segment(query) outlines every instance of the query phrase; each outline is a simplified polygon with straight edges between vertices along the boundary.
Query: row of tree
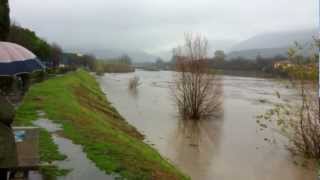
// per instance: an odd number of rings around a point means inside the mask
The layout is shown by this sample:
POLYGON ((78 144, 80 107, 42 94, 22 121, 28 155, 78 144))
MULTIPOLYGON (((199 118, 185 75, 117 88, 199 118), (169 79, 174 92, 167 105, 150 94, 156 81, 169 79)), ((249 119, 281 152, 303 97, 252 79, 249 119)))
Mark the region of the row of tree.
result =
POLYGON ((0 41, 6 41, 15 43, 20 45, 30 50, 41 60, 47 65, 50 66, 55 67, 59 66, 59 62, 61 61, 63 52, 59 45, 53 43, 53 44, 48 43, 47 41, 37 36, 36 33, 26 28, 24 28, 10 21, 10 10, 8 0, 1 0, 0 3, 0 41))
MULTIPOLYGON (((221 50, 217 50, 212 57, 208 57, 208 65, 211 69, 227 71, 232 72, 236 71, 251 72, 258 72, 269 74, 274 76, 289 77, 289 72, 284 70, 275 68, 275 63, 287 61, 292 64, 296 64, 296 62, 289 62, 289 58, 284 56, 278 55, 268 58, 263 57, 259 55, 254 60, 241 57, 230 59, 227 60, 225 53, 221 50)), ((170 62, 166 63, 161 61, 154 64, 162 64, 158 67, 170 67, 170 69, 174 69, 174 64, 175 66, 178 56, 177 58, 174 54, 170 62)), ((307 65, 312 63, 312 56, 315 54, 312 54, 307 57, 304 57, 302 63, 307 66, 307 65)), ((308 47, 300 47, 301 52, 303 49, 308 47)), ((290 54, 290 48, 288 51, 288 57, 290 54)))
MULTIPOLYGON (((251 71, 260 72, 277 75, 281 75, 282 74, 278 70, 274 69, 274 63, 287 60, 287 57, 281 56, 280 55, 270 58, 265 58, 258 55, 255 60, 239 57, 232 59, 227 60, 226 56, 224 52, 225 51, 218 50, 214 53, 214 57, 207 57, 208 63, 209 68, 217 70, 236 71, 251 71)), ((167 62, 164 61, 160 58, 157 59, 155 63, 149 63, 139 64, 143 67, 146 67, 150 69, 161 70, 174 70, 175 68, 176 62, 179 57, 176 56, 176 53, 173 53, 173 57, 172 55, 171 61, 167 62)))
POLYGON ((82 54, 68 53, 64 53, 62 63, 65 65, 70 66, 76 68, 84 68, 88 70, 93 72, 97 72, 98 74, 102 74, 106 72, 130 72, 134 71, 133 67, 132 66, 132 62, 131 58, 127 55, 126 54, 122 55, 117 58, 107 59, 98 59, 93 55, 88 54, 80 55, 82 54))
POLYGON ((36 33, 26 28, 24 28, 14 23, 10 25, 9 32, 5 40, 9 42, 12 42, 20 45, 26 48, 32 52, 42 61, 48 66, 51 67, 58 67, 62 59, 63 51, 61 47, 58 44, 54 43, 50 44, 45 40, 36 35, 36 33))
POLYGON ((251 71, 259 71, 267 73, 275 73, 273 66, 275 62, 283 61, 287 59, 286 57, 282 56, 275 56, 271 58, 264 58, 259 55, 257 56, 255 60, 247 59, 240 57, 228 60, 226 60, 224 55, 222 51, 216 51, 215 55, 214 57, 210 59, 210 65, 212 68, 224 70, 230 70, 251 71))

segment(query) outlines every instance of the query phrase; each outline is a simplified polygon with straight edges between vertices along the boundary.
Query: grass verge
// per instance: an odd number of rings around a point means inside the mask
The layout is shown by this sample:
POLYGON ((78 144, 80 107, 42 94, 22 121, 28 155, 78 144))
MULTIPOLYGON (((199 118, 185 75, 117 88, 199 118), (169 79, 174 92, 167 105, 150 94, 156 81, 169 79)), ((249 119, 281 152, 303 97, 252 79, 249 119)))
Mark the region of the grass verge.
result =
MULTIPOLYGON (((60 153, 58 149, 58 147, 53 141, 52 137, 50 133, 43 129, 40 129, 39 136, 39 151, 40 159, 41 163, 48 164, 40 167, 40 171, 46 180, 54 180, 59 176, 63 176, 65 175, 70 171, 66 169, 61 169, 56 166, 51 164, 52 162, 57 161, 61 161, 66 159, 66 156, 60 153)), ((32 110, 33 109, 21 111, 19 107, 19 109, 15 119, 14 124, 16 126, 32 126, 32 121, 37 119, 37 115, 36 111, 32 110)))
MULTIPOLYGON (((166 160, 154 149, 143 142, 143 135, 139 133, 136 129, 127 123, 111 105, 106 98, 95 79, 86 71, 80 70, 60 77, 57 77, 35 85, 30 88, 16 114, 16 122, 22 124, 29 124, 37 118, 36 110, 40 110, 46 113, 49 118, 63 125, 63 131, 64 135, 75 143, 82 145, 87 156, 101 169, 108 173, 115 173, 126 179, 137 179, 142 180, 159 179, 163 180, 176 179, 189 179, 166 160)), ((42 151, 42 159, 48 161, 61 158, 58 152, 53 152, 57 148, 46 148, 48 142, 52 143, 52 139, 47 139, 45 145, 41 145, 42 151), (49 151, 44 153, 47 149, 49 151)))

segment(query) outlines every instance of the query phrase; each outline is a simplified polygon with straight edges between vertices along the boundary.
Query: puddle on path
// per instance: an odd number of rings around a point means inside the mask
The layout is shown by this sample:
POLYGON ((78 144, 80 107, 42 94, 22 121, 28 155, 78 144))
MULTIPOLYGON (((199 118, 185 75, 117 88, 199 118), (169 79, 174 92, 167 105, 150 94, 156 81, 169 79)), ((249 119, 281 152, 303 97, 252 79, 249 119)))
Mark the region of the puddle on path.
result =
POLYGON ((96 180, 112 180, 116 178, 115 176, 108 175, 96 167, 92 161, 88 159, 86 155, 83 151, 81 145, 74 144, 72 141, 66 138, 59 136, 57 132, 61 130, 61 125, 55 123, 50 120, 43 118, 44 114, 39 111, 39 119, 34 122, 34 125, 38 126, 45 129, 52 134, 53 139, 55 144, 57 144, 59 151, 63 154, 67 156, 67 160, 54 162, 54 164, 64 169, 69 169, 73 170, 66 175, 66 176, 57 178, 60 180, 91 180, 89 179, 96 180))

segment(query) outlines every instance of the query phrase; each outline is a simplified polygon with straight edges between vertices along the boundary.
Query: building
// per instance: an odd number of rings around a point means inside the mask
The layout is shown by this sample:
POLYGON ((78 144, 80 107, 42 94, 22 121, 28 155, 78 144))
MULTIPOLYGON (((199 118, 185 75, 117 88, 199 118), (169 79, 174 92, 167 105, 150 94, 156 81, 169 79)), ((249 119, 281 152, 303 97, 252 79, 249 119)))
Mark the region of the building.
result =
POLYGON ((289 68, 293 66, 293 63, 288 60, 283 60, 285 61, 279 61, 274 63, 273 66, 274 69, 285 69, 289 68))

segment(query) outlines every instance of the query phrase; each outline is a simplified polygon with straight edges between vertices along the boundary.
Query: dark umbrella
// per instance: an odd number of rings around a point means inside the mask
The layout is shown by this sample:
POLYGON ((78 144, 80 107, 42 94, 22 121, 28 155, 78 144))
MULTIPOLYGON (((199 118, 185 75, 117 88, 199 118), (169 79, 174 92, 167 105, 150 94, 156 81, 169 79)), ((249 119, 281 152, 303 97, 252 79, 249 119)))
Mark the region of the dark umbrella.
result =
POLYGON ((0 42, 0 76, 9 76, 22 74, 26 73, 30 73, 34 71, 43 70, 45 69, 45 67, 37 58, 34 54, 25 48, 17 44, 12 43, 8 42, 0 42))

